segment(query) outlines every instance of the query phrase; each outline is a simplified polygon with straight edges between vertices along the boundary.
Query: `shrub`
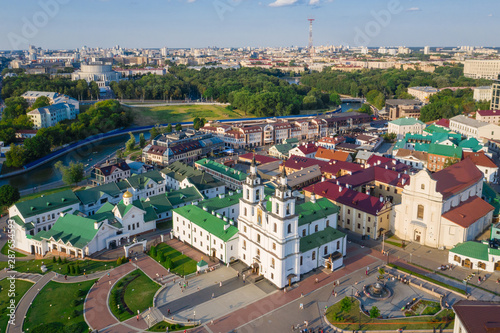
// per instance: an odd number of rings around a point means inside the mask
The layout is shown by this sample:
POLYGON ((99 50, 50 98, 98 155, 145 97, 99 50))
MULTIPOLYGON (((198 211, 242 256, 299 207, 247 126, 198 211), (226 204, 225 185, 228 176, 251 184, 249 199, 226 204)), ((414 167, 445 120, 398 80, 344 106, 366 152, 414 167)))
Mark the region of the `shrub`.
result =
POLYGON ((79 265, 77 264, 75 267, 75 274, 79 275, 81 274, 81 270, 79 265))
POLYGON ((68 263, 68 261, 66 257, 64 257, 63 261, 64 263, 68 263))
POLYGON ((158 261, 162 263, 165 262, 166 258, 165 254, 162 252, 161 252, 158 257, 158 261))
POLYGON ((78 306, 80 302, 78 299, 73 299, 71 302, 71 306, 74 307, 78 306))
POLYGON ((57 260, 58 264, 62 264, 62 260, 60 256, 59 256, 57 260))
POLYGON ((165 260, 165 267, 168 269, 173 269, 174 267, 173 263, 170 257, 168 255, 165 260))
POLYGON ((75 269, 74 265, 68 265, 70 268, 70 274, 74 274, 75 273, 75 269))
POLYGON ((52 262, 55 263, 56 263, 56 258, 54 255, 52 258, 52 262))
POLYGON ((157 254, 156 246, 151 246, 150 251, 150 253, 149 253, 151 257, 155 258, 157 254))
POLYGON ((122 259, 123 258, 119 257, 116 262, 117 266, 120 266, 122 263, 122 259))
POLYGON ((70 265, 66 265, 65 268, 65 274, 68 275, 71 273, 70 265))
POLYGON ((71 314, 71 317, 74 318, 79 316, 79 311, 75 309, 74 309, 71 314))
POLYGON ((369 312, 370 316, 370 318, 378 318, 380 316, 380 312, 378 308, 375 306, 373 306, 370 310, 369 312))
POLYGON ((352 304, 351 300, 347 297, 344 297, 341 301, 340 308, 342 312, 349 312, 351 310, 352 304))

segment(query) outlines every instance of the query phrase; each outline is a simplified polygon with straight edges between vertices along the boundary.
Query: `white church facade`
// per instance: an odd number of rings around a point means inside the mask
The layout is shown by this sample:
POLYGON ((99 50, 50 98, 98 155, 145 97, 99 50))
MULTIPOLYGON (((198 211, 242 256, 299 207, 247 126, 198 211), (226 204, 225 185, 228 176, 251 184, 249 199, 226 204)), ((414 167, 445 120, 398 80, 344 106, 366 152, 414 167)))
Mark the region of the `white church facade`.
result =
POLYGON ((243 185, 243 196, 240 200, 240 214, 238 219, 239 239, 239 259, 252 268, 252 273, 263 276, 280 289, 300 280, 301 275, 321 266, 324 266, 333 270, 341 266, 343 258, 346 254, 346 247, 347 235, 337 230, 338 207, 326 199, 316 200, 313 194, 311 201, 296 206, 296 199, 287 183, 287 178, 284 172, 280 177, 279 185, 275 190, 274 194, 266 199, 262 182, 257 172, 254 160, 250 168, 250 172, 243 185))

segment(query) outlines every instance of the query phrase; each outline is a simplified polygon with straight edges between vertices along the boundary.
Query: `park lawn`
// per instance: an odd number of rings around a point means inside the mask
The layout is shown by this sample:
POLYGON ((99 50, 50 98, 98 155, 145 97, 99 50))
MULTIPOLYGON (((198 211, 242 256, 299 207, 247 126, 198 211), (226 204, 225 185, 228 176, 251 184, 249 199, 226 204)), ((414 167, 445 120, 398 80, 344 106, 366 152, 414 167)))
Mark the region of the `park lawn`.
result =
MULTIPOLYGON (((5 255, 9 255, 9 244, 7 241, 2 248, 0 252, 1 254, 5 255)), ((16 251, 12 249, 10 249, 12 254, 12 252, 13 252, 17 258, 22 257, 26 257, 27 255, 16 251)))
POLYGON ((24 331, 32 331, 36 327, 43 324, 51 327, 42 330, 48 332, 58 332, 61 330, 51 328, 63 326, 67 331, 78 332, 88 332, 88 327, 84 319, 83 310, 84 300, 90 289, 96 280, 90 280, 79 283, 61 283, 50 281, 39 293, 35 298, 27 313, 23 327, 24 331), (76 295, 80 289, 81 296, 76 295))
POLYGON ((158 323, 152 327, 147 330, 147 331, 156 332, 166 332, 166 328, 168 327, 169 328, 168 332, 181 331, 181 330, 190 329, 196 326, 183 326, 179 324, 171 324, 164 321, 158 323))
POLYGON ((148 107, 131 107, 134 118, 134 124, 138 126, 145 126, 149 125, 185 122, 190 122, 197 117, 204 118, 207 120, 216 120, 238 118, 245 118, 256 117, 250 114, 245 115, 244 111, 236 110, 230 111, 223 106, 217 105, 175 105, 171 106, 165 105, 160 106, 148 107))
MULTIPOLYGON (((10 302, 11 297, 9 297, 10 281, 6 279, 2 279, 4 280, 0 280, 0 332, 5 332, 8 320, 7 313, 8 313, 7 308, 10 302)), ((32 282, 16 279, 15 282, 15 305, 17 305, 24 294, 30 289, 33 284, 32 282)))
POLYGON ((42 191, 37 192, 35 193, 29 194, 22 196, 18 202, 21 202, 37 198, 43 195, 47 195, 64 191, 69 189, 73 189, 75 187, 69 186, 66 186, 58 188, 42 191))
POLYGON ((342 313, 340 309, 341 302, 338 302, 327 309, 326 317, 331 324, 343 330, 396 330, 400 328, 404 330, 441 329, 446 329, 453 328, 454 320, 448 318, 454 318, 453 310, 444 310, 435 316, 431 317, 427 316, 422 317, 418 316, 412 316, 411 318, 391 319, 373 319, 360 311, 358 299, 353 301, 350 311, 346 313, 342 313), (337 315, 343 316, 343 320, 338 321, 337 315), (361 320, 361 329, 359 323, 361 320))
MULTIPOLYGON (((157 254, 157 258, 162 251, 165 255, 165 257, 169 257, 172 261, 174 267, 170 271, 178 275, 183 276, 191 274, 196 272, 196 266, 197 262, 187 256, 182 254, 165 243, 162 243, 156 246, 157 254)), ((160 263, 164 266, 165 266, 165 263, 160 263)), ((154 259, 158 261, 155 257, 154 259)))
MULTIPOLYGON (((46 273, 52 271, 62 274, 66 274, 66 268, 67 264, 78 264, 81 270, 81 274, 67 274, 68 275, 83 275, 83 273, 89 274, 104 270, 110 269, 116 267, 116 261, 112 261, 104 262, 106 261, 83 260, 70 260, 66 263, 54 263, 50 257, 45 259, 21 260, 16 260, 14 270, 21 273, 36 273, 43 274, 40 268, 43 263, 47 269, 46 273)), ((0 269, 7 267, 7 262, 0 261, 0 269)))
POLYGON ((142 312, 148 308, 153 306, 153 298, 157 291, 161 286, 152 280, 146 275, 141 271, 139 269, 139 275, 133 280, 129 283, 125 290, 124 297, 125 304, 134 314, 138 312, 136 311, 142 312))

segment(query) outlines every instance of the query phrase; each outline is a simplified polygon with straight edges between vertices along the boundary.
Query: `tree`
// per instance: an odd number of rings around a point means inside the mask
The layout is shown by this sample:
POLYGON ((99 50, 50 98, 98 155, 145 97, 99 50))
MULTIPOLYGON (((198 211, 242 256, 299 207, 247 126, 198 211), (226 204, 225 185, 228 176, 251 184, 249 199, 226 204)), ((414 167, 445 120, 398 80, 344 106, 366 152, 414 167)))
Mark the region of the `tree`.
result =
POLYGON ((26 157, 28 161, 33 161, 42 157, 46 155, 50 152, 50 148, 51 146, 49 141, 46 136, 37 135, 32 138, 29 138, 24 141, 24 147, 26 151, 26 157))
MULTIPOLYGON (((14 119, 22 115, 26 114, 26 111, 28 107, 28 102, 22 97, 13 97, 9 98, 5 98, 5 104, 6 106, 2 114, 2 119, 14 119)), ((3 90, 2 88, 2 92, 3 94, 3 90)))
POLYGON ((443 166, 443 169, 455 164, 460 160, 457 158, 446 158, 445 162, 443 166))
POLYGON ((176 132, 177 131, 181 131, 182 129, 182 125, 179 123, 177 123, 175 127, 176 132))
POLYGON ((134 135, 130 132, 129 131, 130 138, 126 143, 126 148, 128 151, 132 151, 135 148, 136 142, 134 135))
POLYGON ((165 262, 166 258, 164 252, 160 252, 158 256, 158 261, 162 263, 165 262))
POLYGON ((375 306, 374 306, 370 309, 369 314, 370 312, 370 318, 378 318, 380 315, 380 310, 375 306))
POLYGON ((172 131, 172 125, 169 123, 166 128, 165 132, 167 133, 171 133, 172 131))
POLYGON ((83 180, 84 176, 84 167, 82 163, 77 163, 71 162, 67 167, 63 165, 62 161, 59 161, 53 166, 57 169, 62 173, 62 179, 67 185, 75 184, 75 185, 83 180))
POLYGON ((8 167, 18 168, 24 165, 26 161, 26 151, 24 147, 16 145, 11 145, 11 149, 10 150, 6 152, 6 162, 5 162, 8 167))
POLYGON ((343 312, 349 312, 351 310, 352 304, 351 300, 347 297, 344 297, 341 301, 340 306, 340 310, 343 312))
POLYGON ((330 96, 330 103, 336 106, 342 105, 340 104, 342 103, 341 100, 340 95, 336 93, 331 93, 330 96))
POLYGON ((117 266, 120 266, 122 263, 122 259, 123 258, 119 257, 116 262, 117 266))
POLYGON ((141 149, 145 147, 146 145, 146 141, 143 133, 140 133, 139 138, 139 145, 141 149))
POLYGON ((8 184, 7 184, 0 187, 0 205, 5 206, 10 206, 14 203, 20 199, 20 194, 18 189, 8 184))
POLYGON ((174 267, 173 263, 170 257, 168 255, 165 260, 165 267, 168 269, 173 269, 174 267))
POLYGON ((48 106, 51 104, 49 98, 45 96, 41 96, 39 97, 38 97, 30 108, 32 110, 42 107, 48 106))
POLYGON ((160 133, 160 132, 157 126, 155 126, 149 131, 151 140, 152 140, 157 137, 160 133))

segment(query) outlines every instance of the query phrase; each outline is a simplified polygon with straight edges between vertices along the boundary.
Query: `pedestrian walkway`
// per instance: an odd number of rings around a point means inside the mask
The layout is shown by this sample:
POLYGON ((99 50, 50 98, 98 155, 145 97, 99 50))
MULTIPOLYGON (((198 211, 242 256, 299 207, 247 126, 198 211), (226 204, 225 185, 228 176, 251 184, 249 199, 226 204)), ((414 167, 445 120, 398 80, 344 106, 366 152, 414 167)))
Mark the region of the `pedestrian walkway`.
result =
POLYGON ((92 329, 100 330, 118 322, 118 321, 112 314, 108 305, 108 296, 113 285, 118 280, 135 269, 135 266, 129 262, 111 270, 98 280, 98 282, 93 285, 88 294, 84 304, 84 316, 87 323, 92 329))
POLYGON ((146 275, 154 281, 161 283, 166 278, 174 274, 169 273, 168 270, 149 256, 144 254, 137 256, 137 259, 132 259, 132 263, 142 270, 146 275))
POLYGON ((54 281, 62 283, 78 283, 90 280, 99 279, 112 270, 108 270, 106 271, 100 271, 95 273, 83 275, 75 276, 67 276, 63 275, 56 273, 56 275, 53 279, 54 281))
POLYGON ((15 313, 16 318, 14 326, 10 325, 7 326, 6 333, 22 333, 23 331, 22 327, 24 319, 26 315, 31 304, 42 288, 54 277, 55 273, 50 272, 45 275, 27 291, 17 306, 15 313))

